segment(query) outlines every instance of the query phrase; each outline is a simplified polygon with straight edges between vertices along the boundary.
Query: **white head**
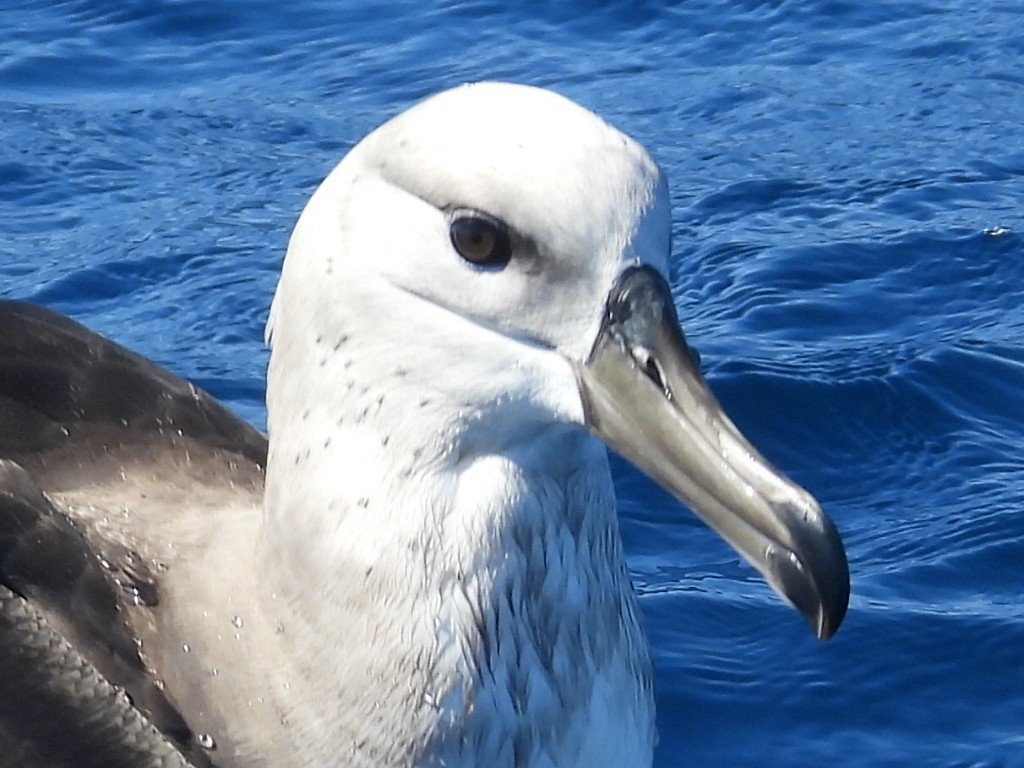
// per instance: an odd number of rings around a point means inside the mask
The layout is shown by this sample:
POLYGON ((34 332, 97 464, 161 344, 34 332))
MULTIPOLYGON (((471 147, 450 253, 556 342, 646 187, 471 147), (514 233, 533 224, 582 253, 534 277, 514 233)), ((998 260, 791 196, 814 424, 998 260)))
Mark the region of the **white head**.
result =
POLYGON ((568 356, 582 358, 590 349, 609 287, 625 263, 643 261, 664 268, 670 246, 670 210, 666 184, 655 163, 640 145, 576 104, 551 92, 522 85, 479 83, 441 93, 393 119, 364 139, 329 176, 307 207, 297 227, 275 303, 275 316, 291 296, 293 280, 307 286, 309 280, 381 279, 500 332, 553 347, 568 356), (461 257, 448 237, 452 219, 468 208, 503 221, 512 233, 514 257, 503 269, 482 268, 461 257))
MULTIPOLYGON (((294 328, 347 326, 360 308, 345 301, 353 290, 371 283, 373 292, 404 291, 434 305, 436 323, 431 340, 436 366, 450 367, 441 350, 468 351, 477 340, 495 350, 505 343, 514 357, 522 345, 550 348, 568 360, 584 360, 594 340, 609 289, 625 263, 642 262, 664 268, 670 245, 670 210, 666 184, 655 163, 640 145, 576 104, 548 91, 521 85, 482 82, 440 93, 392 119, 358 144, 321 185, 301 216, 290 245, 269 324, 276 358, 294 328), (477 266, 459 254, 449 235, 453 220, 470 212, 482 213, 506 225, 511 236, 513 256, 505 266, 477 266)), ((391 306, 390 313, 413 304, 404 300, 391 306)), ((276 417, 271 399, 271 431, 276 417)), ((429 380, 436 374, 418 369, 429 380)))
POLYGON ((360 459, 375 466, 352 473, 378 484, 387 481, 375 470, 414 452, 425 463, 442 454, 477 454, 506 450, 554 423, 583 428, 585 417, 574 366, 585 359, 596 336, 610 288, 625 264, 645 262, 663 269, 670 246, 670 211, 666 182, 643 147, 576 104, 549 91, 520 85, 481 82, 440 93, 394 118, 362 140, 329 175, 306 206, 292 236, 267 329, 272 345, 268 392, 268 420, 272 443, 269 490, 278 486, 275 457, 289 455, 280 465, 294 479, 296 459, 308 467, 306 437, 319 407, 332 403, 320 419, 334 426, 338 416, 370 409, 374 424, 350 424, 344 445, 364 445, 354 457, 331 456, 334 465, 356 467, 360 459), (457 219, 479 225, 478 215, 497 223, 509 235, 511 257, 505 264, 477 265, 459 253, 451 233, 457 219), (414 434, 402 426, 423 409, 434 431, 430 444, 413 444, 414 434), (379 452, 366 433, 387 435, 388 455, 369 458, 379 452), (376 413, 381 394, 391 411, 376 413), (368 382, 373 391, 359 395, 368 382))
POLYGON ((267 331, 273 344, 267 393, 271 450, 267 508, 273 508, 283 485, 303 482, 303 495, 316 497, 315 479, 354 467, 344 484, 359 499, 385 481, 383 465, 408 478, 421 465, 505 453, 553 429, 586 430, 604 439, 687 502, 761 570, 773 586, 805 612, 820 634, 831 634, 845 610, 848 579, 838 535, 807 493, 777 475, 724 417, 696 369, 678 328, 663 274, 670 248, 670 208, 666 181, 646 150, 592 113, 549 91, 519 85, 484 83, 458 87, 428 99, 383 125, 356 146, 323 183, 304 210, 291 240, 267 331), (427 441, 402 427, 414 411, 436 430, 427 441), (324 446, 343 430, 345 448, 324 446), (302 465, 317 466, 300 481, 302 465))

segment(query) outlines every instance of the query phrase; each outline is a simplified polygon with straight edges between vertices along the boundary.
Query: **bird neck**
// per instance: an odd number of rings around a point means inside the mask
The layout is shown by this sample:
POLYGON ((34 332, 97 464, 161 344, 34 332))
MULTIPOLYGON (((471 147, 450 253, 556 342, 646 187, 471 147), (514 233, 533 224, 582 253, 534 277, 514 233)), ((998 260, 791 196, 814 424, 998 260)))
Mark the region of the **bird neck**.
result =
MULTIPOLYGON (((585 432, 574 371, 555 351, 527 346, 464 320, 447 328, 430 302, 415 303, 400 319, 368 294, 338 297, 337 305, 361 306, 364 312, 332 316, 333 308, 275 299, 274 339, 268 382, 269 452, 259 568, 281 637, 306 637, 312 649, 289 678, 306 680, 318 697, 344 695, 351 721, 336 722, 350 744, 366 745, 376 764, 498 765, 511 763, 506 750, 515 749, 518 764, 577 762, 558 759, 568 737, 577 751, 601 742, 631 744, 620 765, 650 751, 653 723, 649 661, 621 548, 605 448, 585 432)), ((342 290, 361 290, 353 281, 342 290)))
POLYGON ((582 406, 574 371, 566 359, 551 349, 530 345, 451 314, 431 301, 413 301, 399 318, 392 306, 405 293, 380 281, 343 280, 329 302, 316 297, 305 302, 283 279, 272 310, 272 347, 268 378, 268 425, 270 441, 264 508, 264 538, 274 541, 273 553, 294 550, 296 560, 308 560, 311 545, 323 549, 322 573, 330 573, 340 560, 368 570, 390 563, 403 569, 409 556, 395 550, 436 553, 445 563, 433 563, 428 578, 444 578, 446 563, 458 572, 473 566, 465 561, 505 545, 494 533, 520 519, 520 495, 528 496, 536 482, 566 485, 574 472, 593 473, 605 487, 602 514, 594 517, 594 524, 615 529, 605 450, 582 429, 582 406))
MULTIPOLYGON (((268 478, 268 504, 291 498, 299 506, 268 508, 264 540, 273 539, 272 558, 263 569, 277 593, 275 622, 322 644, 317 659, 332 659, 335 638, 346 637, 344 662, 320 663, 308 675, 334 674, 329 689, 368 691, 364 709, 408 730, 399 741, 411 751, 396 758, 452 765, 502 764, 510 746, 539 757, 562 755, 563 734, 587 731, 591 711, 630 710, 621 720, 641 752, 651 737, 650 671, 635 600, 625 567, 605 449, 578 427, 551 427, 499 452, 483 451, 473 428, 449 426, 395 451, 401 460, 388 458, 395 441, 414 440, 408 433, 384 442, 369 412, 342 442, 347 453, 337 454, 326 446, 328 427, 307 416, 302 439, 276 441, 268 478), (293 483, 295 490, 279 493, 282 482, 293 483)), ((395 736, 352 723, 353 740, 390 748, 395 736)))

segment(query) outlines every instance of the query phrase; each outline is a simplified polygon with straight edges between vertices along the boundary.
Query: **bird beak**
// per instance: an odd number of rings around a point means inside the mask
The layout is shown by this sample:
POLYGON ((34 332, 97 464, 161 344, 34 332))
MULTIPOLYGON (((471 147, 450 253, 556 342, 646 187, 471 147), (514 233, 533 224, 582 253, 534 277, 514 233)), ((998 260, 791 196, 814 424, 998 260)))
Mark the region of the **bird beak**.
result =
POLYGON ((779 473, 752 447, 725 414, 707 386, 680 329, 667 281, 649 266, 631 266, 621 273, 608 297, 600 332, 587 360, 577 371, 589 429, 693 510, 761 573, 772 588, 804 615, 819 639, 827 639, 836 632, 846 612, 849 595, 849 572, 845 550, 835 526, 808 492, 779 473))

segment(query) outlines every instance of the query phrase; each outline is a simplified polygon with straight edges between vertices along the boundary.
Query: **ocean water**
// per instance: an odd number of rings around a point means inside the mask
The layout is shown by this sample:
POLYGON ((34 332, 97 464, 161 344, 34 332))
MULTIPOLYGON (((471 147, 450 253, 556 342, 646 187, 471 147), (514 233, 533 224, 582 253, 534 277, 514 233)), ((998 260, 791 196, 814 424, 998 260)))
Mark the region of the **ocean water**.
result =
POLYGON ((1024 766, 1024 41, 1020 3, 923 0, 768 2, 379 2, 30 1, 0 5, 0 294, 52 305, 197 382, 257 424, 263 424, 263 325, 290 228, 317 183, 365 132, 423 96, 465 80, 506 79, 550 87, 597 111, 649 147, 670 178, 674 202, 673 289, 688 336, 701 351, 709 382, 737 423, 771 460, 817 495, 840 528, 849 552, 854 589, 848 619, 835 638, 823 645, 714 534, 624 462, 614 461, 623 532, 653 647, 661 740, 657 766, 1024 766))

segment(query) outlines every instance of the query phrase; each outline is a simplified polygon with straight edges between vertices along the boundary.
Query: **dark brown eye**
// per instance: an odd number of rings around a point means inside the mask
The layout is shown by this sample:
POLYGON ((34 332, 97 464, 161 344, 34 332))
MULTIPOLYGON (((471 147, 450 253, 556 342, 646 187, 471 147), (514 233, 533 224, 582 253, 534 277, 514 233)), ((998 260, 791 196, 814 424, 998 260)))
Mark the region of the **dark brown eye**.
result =
POLYGON ((511 258, 511 245, 508 227, 502 222, 486 214, 475 211, 456 211, 450 225, 450 236, 452 244, 462 258, 478 266, 502 267, 508 263, 511 258))

